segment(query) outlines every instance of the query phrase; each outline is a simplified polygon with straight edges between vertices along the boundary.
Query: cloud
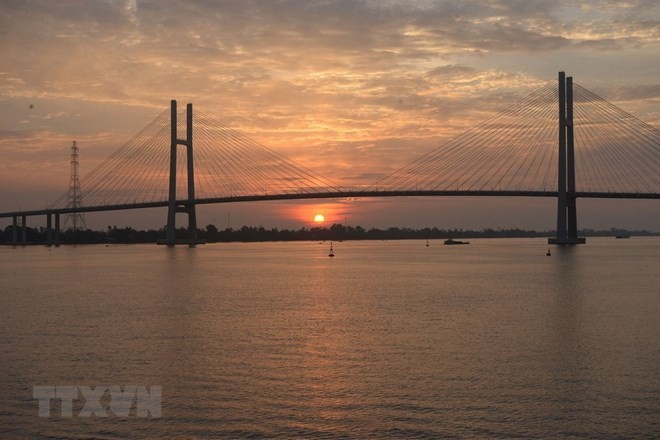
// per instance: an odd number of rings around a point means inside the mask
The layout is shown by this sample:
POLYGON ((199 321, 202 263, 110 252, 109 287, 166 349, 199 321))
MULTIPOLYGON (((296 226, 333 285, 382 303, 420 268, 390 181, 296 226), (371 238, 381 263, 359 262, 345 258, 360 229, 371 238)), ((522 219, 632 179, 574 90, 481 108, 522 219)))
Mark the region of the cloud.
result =
POLYGON ((640 84, 636 85, 624 85, 614 88, 609 88, 607 91, 607 95, 609 99, 619 101, 642 100, 642 101, 649 100, 656 100, 660 99, 660 84, 640 84))
POLYGON ((417 64, 429 63, 439 57, 473 53, 522 52, 574 49, 620 50, 631 45, 657 44, 657 23, 630 7, 600 12, 587 11, 595 17, 591 32, 579 32, 579 23, 560 21, 549 2, 433 2, 289 1, 272 2, 247 1, 206 2, 144 1, 139 3, 95 2, 59 2, 3 3, 3 49, 17 80, 23 81, 22 87, 3 85, 3 93, 34 94, 129 102, 154 105, 159 93, 168 88, 181 93, 198 94, 200 88, 218 93, 229 84, 244 84, 246 71, 255 77, 288 79, 326 72, 345 75, 354 72, 364 75, 403 69, 418 70, 417 64), (616 15, 622 9, 625 16, 616 15))
MULTIPOLYGON (((615 79, 620 71, 637 74, 625 79, 647 86, 608 82, 599 85, 645 117, 657 121, 658 107, 654 82, 660 68, 645 61, 660 55, 659 4, 653 1, 597 1, 571 2, 483 0, 447 1, 415 0, 326 0, 230 1, 190 0, 65 1, 31 0, 0 2, 0 111, 0 141, 9 141, 20 126, 45 156, 13 157, 10 148, 0 149, 1 162, 48 164, 44 150, 68 145, 72 138, 114 132, 117 146, 167 106, 171 98, 194 103, 197 108, 316 171, 352 185, 361 185, 379 173, 391 171, 492 115, 543 84, 561 68, 574 68, 597 76, 605 72, 582 58, 601 56, 612 60, 606 74, 615 79), (48 146, 35 137, 36 132, 52 137, 48 146), (33 101, 37 105, 32 115, 26 110, 33 101), (644 70, 625 67, 644 64, 644 70), (626 63, 617 63, 625 55, 626 63)), ((114 143, 100 139, 97 151, 109 154, 114 143)))

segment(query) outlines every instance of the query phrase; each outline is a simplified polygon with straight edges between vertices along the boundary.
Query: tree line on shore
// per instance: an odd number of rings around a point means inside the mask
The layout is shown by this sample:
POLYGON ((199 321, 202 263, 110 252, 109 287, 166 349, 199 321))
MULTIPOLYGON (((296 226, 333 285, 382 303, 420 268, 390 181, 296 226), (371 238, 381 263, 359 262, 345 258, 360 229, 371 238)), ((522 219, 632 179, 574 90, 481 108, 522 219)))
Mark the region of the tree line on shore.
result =
MULTIPOLYGON (((210 243, 219 242, 309 241, 340 240, 388 240, 411 239, 485 238, 548 237, 555 236, 555 231, 540 231, 517 229, 488 228, 480 230, 426 228, 418 229, 403 227, 392 227, 385 229, 372 228, 366 229, 360 226, 345 226, 337 223, 329 227, 300 228, 296 230, 273 228, 268 229, 262 226, 244 226, 238 229, 228 228, 220 231, 213 223, 198 229, 198 237, 210 243)), ((165 236, 166 228, 142 230, 137 230, 131 227, 108 226, 106 230, 72 229, 60 231, 60 243, 69 244, 136 243, 154 243, 165 236)), ((607 236, 626 235, 645 236, 660 235, 660 233, 643 230, 628 230, 617 228, 606 230, 583 229, 578 232, 582 236, 607 236)), ((26 242, 34 244, 47 244, 47 228, 28 228, 26 230, 26 242)), ((0 235, 0 244, 11 244, 13 236, 12 225, 8 225, 0 235)), ((187 229, 178 227, 175 235, 179 238, 187 237, 187 229)), ((19 243, 23 232, 19 229, 17 235, 19 243)))

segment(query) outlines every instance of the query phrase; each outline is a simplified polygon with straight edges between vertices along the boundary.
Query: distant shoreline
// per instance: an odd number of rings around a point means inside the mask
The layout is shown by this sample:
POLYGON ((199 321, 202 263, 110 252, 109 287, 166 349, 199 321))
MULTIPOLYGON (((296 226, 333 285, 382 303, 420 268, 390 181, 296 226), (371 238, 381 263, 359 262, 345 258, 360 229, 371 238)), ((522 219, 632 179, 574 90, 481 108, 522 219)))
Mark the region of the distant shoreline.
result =
MULTIPOLYGON (((420 229, 391 227, 386 229, 355 227, 336 224, 329 227, 302 228, 297 230, 244 226, 239 229, 218 230, 213 224, 198 230, 199 238, 211 243, 257 242, 325 241, 360 240, 430 240, 492 238, 545 238, 555 236, 555 231, 543 231, 512 229, 496 229, 488 228, 480 230, 425 228, 420 229)), ((63 230, 58 244, 144 244, 154 243, 165 236, 165 229, 136 230, 130 227, 120 228, 115 226, 103 231, 87 230, 63 230)), ((625 236, 636 237, 660 236, 660 232, 641 230, 629 230, 611 227, 609 230, 584 229, 579 231, 579 236, 590 237, 606 237, 625 236)), ((27 244, 43 245, 47 243, 46 231, 44 227, 37 229, 28 227, 26 231, 27 244)), ((12 226, 8 226, 0 235, 0 244, 12 245, 12 226)), ((177 237, 186 237, 186 230, 180 227, 177 231, 177 237)), ((17 236, 20 244, 22 233, 19 229, 17 236)))

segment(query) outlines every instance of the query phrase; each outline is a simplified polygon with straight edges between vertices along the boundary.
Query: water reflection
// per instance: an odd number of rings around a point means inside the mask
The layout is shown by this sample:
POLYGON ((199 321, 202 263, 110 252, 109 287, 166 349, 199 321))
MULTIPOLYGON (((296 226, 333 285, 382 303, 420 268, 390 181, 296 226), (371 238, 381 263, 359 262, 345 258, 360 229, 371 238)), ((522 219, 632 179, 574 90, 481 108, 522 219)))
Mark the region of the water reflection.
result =
POLYGON ((479 240, 466 247, 421 246, 416 242, 345 242, 337 246, 335 259, 327 259, 327 246, 314 243, 233 244, 170 249, 150 246, 60 248, 49 252, 32 249, 0 251, 4 288, 0 310, 1 390, 7 397, 0 408, 3 432, 27 436, 92 436, 101 431, 112 437, 125 437, 137 432, 147 437, 334 436, 367 437, 521 437, 578 436, 596 433, 606 437, 652 432, 658 394, 659 308, 657 266, 660 262, 660 241, 635 245, 634 240, 614 249, 612 242, 593 240, 586 246, 553 249, 552 257, 545 257, 546 244, 530 240, 479 240), (163 419, 41 420, 26 389, 44 383, 163 385, 163 419), (74 259, 86 275, 75 284, 66 270, 74 259))

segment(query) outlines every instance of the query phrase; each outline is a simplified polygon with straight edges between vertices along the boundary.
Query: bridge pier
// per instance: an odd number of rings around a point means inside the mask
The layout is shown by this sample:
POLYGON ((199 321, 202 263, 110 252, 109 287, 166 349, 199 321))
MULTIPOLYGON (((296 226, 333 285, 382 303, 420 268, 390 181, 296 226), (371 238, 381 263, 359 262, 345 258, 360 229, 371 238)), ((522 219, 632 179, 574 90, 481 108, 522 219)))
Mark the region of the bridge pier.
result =
POLYGON ((56 211, 55 216, 55 229, 54 233, 55 237, 55 241, 54 244, 59 247, 60 241, 60 213, 56 211))
POLYGON ((15 216, 12 216, 12 245, 16 246, 18 242, 18 231, 17 220, 17 216, 13 215, 15 216))
POLYGON ((558 156, 558 185, 557 224, 556 237, 547 239, 549 244, 572 245, 586 243, 586 238, 577 236, 577 222, 575 174, 574 138, 573 115, 573 90, 572 77, 565 78, 565 72, 559 72, 558 79, 559 123, 558 156))
POLYGON ((24 247, 27 243, 27 238, 26 215, 22 215, 21 218, 21 227, 22 231, 21 236, 21 243, 24 247))
POLYGON ((167 226, 166 238, 160 240, 156 243, 171 246, 179 244, 186 244, 192 246, 206 243, 198 238, 197 230, 195 196, 193 149, 193 117, 192 104, 187 104, 186 113, 186 128, 187 134, 185 140, 178 139, 177 128, 177 101, 171 100, 171 139, 170 162, 170 173, 167 226), (177 149, 178 145, 186 146, 187 178, 187 201, 176 201, 177 167, 177 149), (176 239, 176 213, 184 213, 188 215, 188 237, 183 239, 176 239))
POLYGON ((50 212, 46 214, 46 245, 51 247, 52 243, 52 217, 50 212))

